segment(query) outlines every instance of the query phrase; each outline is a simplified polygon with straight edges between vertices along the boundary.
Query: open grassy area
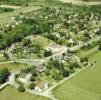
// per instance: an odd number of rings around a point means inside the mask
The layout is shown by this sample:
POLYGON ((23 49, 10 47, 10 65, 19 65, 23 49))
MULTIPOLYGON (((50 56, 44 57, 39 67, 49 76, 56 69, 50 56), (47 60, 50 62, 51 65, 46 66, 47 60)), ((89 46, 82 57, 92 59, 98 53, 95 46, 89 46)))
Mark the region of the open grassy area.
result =
POLYGON ((88 57, 96 53, 97 51, 98 53, 98 46, 96 46, 90 49, 86 49, 88 50, 85 49, 82 49, 76 52, 76 55, 80 57, 88 57))
POLYGON ((1 55, 0 56, 0 62, 8 61, 7 60, 7 58, 1 55))
POLYGON ((21 7, 17 9, 16 9, 12 12, 1 13, 0 16, 0 23, 1 25, 7 23, 12 22, 14 18, 12 17, 19 15, 21 13, 26 13, 31 12, 39 8, 39 6, 30 6, 28 7, 21 7))
POLYGON ((9 86, 4 89, 5 90, 0 91, 0 100, 49 100, 43 97, 38 96, 27 93, 22 93, 18 92, 18 90, 10 86, 9 86))
POLYGON ((90 56, 89 57, 90 62, 94 63, 93 64, 93 65, 82 72, 81 72, 77 75, 64 83, 60 86, 56 88, 53 92, 54 95, 60 100, 101 100, 101 77, 100 79, 101 71, 101 52, 97 52, 95 53, 90 56), (96 63, 93 62, 97 61, 96 62, 96 63))
POLYGON ((0 64, 0 69, 7 68, 10 70, 17 70, 15 71, 20 70, 24 68, 28 67, 28 66, 24 64, 14 63, 6 63, 4 64, 0 64))

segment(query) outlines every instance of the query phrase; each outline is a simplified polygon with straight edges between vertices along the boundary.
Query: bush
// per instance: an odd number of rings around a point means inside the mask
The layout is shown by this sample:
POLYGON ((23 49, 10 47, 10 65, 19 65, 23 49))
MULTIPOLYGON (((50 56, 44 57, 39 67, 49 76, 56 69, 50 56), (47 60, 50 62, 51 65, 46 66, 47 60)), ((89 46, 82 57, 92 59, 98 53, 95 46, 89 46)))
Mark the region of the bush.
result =
POLYGON ((8 69, 4 68, 5 69, 0 70, 0 82, 1 84, 6 82, 7 81, 9 76, 10 76, 10 73, 8 69))
POLYGON ((70 75, 69 71, 63 70, 63 77, 68 77, 70 75))
POLYGON ((99 48, 98 48, 101 52, 101 42, 100 40, 98 46, 99 44, 99 48))
POLYGON ((52 52, 50 51, 45 50, 44 55, 44 57, 47 57, 52 55, 52 52))
POLYGON ((82 62, 88 62, 88 58, 87 57, 83 57, 79 60, 82 62))
POLYGON ((25 92, 25 90, 24 86, 20 85, 18 88, 18 91, 21 92, 25 92))
POLYGON ((29 89, 34 89, 35 87, 35 83, 31 83, 29 86, 29 89))
POLYGON ((32 81, 35 81, 35 77, 31 77, 30 80, 30 81, 34 82, 32 81))

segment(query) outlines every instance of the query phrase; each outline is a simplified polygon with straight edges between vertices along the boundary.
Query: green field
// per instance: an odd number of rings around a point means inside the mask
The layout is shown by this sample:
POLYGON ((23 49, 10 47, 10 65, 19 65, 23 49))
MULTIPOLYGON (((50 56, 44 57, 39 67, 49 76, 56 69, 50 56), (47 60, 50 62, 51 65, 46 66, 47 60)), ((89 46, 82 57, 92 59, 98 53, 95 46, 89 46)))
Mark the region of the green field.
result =
POLYGON ((60 100, 101 100, 101 77, 100 79, 101 71, 101 52, 96 52, 96 53, 89 57, 90 62, 94 63, 93 64, 92 66, 86 69, 82 72, 81 72, 77 75, 69 80, 68 80, 60 86, 56 88, 53 92, 54 95, 60 100), (97 61, 96 62, 96 63, 93 62, 97 61))
POLYGON ((80 50, 79 49, 76 53, 77 56, 82 57, 88 57, 94 54, 99 51, 98 48, 98 46, 96 46, 90 49, 84 50, 87 48, 84 48, 80 50))
POLYGON ((43 97, 38 96, 27 93, 21 93, 17 91, 18 90, 10 86, 6 87, 5 89, 0 92, 0 100, 49 100, 43 97))
POLYGON ((27 7, 21 7, 17 9, 16 9, 13 11, 12 12, 0 13, 0 23, 1 25, 7 23, 12 22, 14 20, 14 16, 16 16, 20 14, 21 13, 26 13, 31 12, 39 8, 39 6, 31 6, 27 7))
POLYGON ((4 64, 0 64, 0 69, 7 68, 12 71, 14 70, 18 71, 16 70, 20 70, 24 68, 28 67, 28 66, 24 64, 14 63, 6 63, 4 64))

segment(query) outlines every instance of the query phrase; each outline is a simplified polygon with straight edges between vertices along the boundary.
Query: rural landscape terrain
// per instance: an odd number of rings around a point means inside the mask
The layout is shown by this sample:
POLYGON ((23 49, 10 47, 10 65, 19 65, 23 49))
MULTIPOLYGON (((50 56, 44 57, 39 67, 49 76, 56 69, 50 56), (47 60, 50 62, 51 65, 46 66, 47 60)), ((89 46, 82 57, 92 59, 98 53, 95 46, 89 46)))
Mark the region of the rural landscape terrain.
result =
POLYGON ((0 100, 101 100, 101 77, 100 79, 101 71, 101 0, 0 0, 0 100))

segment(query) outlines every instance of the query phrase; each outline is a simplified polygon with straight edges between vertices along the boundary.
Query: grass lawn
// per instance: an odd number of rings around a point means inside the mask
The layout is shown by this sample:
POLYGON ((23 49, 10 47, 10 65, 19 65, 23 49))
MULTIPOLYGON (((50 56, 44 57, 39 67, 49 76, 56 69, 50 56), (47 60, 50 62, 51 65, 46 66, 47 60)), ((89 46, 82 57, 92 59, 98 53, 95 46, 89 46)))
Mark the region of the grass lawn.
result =
POLYGON ((20 70, 24 68, 29 67, 25 64, 15 63, 7 63, 3 64, 0 64, 0 69, 5 68, 7 68, 12 71, 14 70, 18 71, 16 70, 20 70))
POLYGON ((0 91, 0 100, 49 100, 43 97, 38 96, 27 93, 22 93, 18 92, 18 90, 10 86, 9 86, 4 89, 5 90, 0 91))
POLYGON ((97 51, 98 53, 98 46, 96 46, 90 49, 85 50, 87 49, 80 49, 80 50, 76 52, 76 55, 80 57, 86 57, 84 56, 88 57, 96 53, 97 51))
POLYGON ((7 58, 3 56, 0 56, 0 62, 8 61, 7 60, 7 58))
POLYGON ((101 71, 101 52, 96 52, 96 53, 90 56, 89 57, 90 62, 91 62, 95 63, 92 66, 86 69, 82 72, 81 72, 77 75, 69 80, 68 80, 65 82, 60 86, 56 88, 53 92, 54 95, 60 100, 101 100, 101 77, 100 79, 101 71), (98 61, 96 63, 93 62, 98 61))

